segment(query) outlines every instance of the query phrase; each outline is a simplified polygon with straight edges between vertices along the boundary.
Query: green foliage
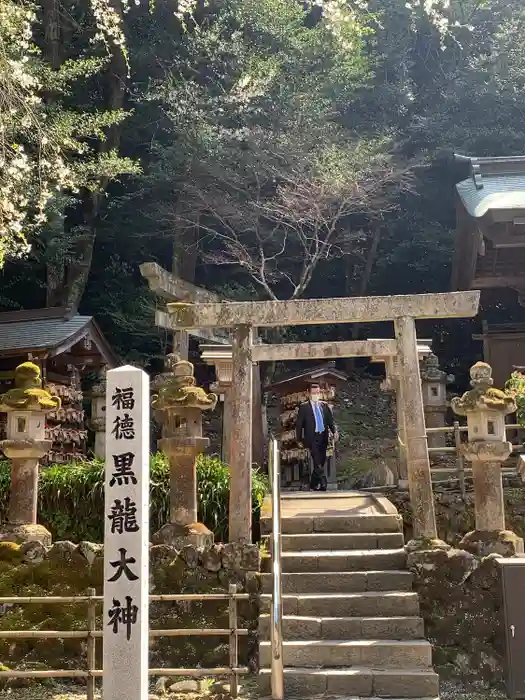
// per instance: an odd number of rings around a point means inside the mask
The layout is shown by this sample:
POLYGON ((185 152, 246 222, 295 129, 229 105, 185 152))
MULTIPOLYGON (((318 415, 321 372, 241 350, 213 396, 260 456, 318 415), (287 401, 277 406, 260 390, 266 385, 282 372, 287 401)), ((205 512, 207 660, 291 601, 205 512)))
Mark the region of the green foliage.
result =
POLYGON ((515 400, 517 408, 516 414, 518 423, 524 427, 525 427, 525 374, 518 372, 513 372, 510 378, 506 383, 505 387, 506 393, 510 395, 515 400))
MULTIPOLYGON (((301 4, 293 0, 182 0, 175 9, 171 0, 154 2, 149 13, 132 4, 120 20, 126 35, 129 65, 118 69, 119 52, 103 51, 91 42, 96 30, 89 0, 64 5, 75 23, 74 40, 61 47, 59 67, 48 64, 49 47, 40 34, 29 41, 46 49, 43 54, 31 53, 26 72, 37 75, 47 99, 35 107, 30 121, 0 108, 0 117, 9 120, 12 133, 34 147, 43 131, 34 125, 46 119, 57 143, 67 147, 66 165, 82 191, 54 191, 46 210, 48 221, 34 240, 30 257, 10 266, 3 275, 0 305, 7 310, 45 305, 47 283, 58 269, 58 297, 51 305, 63 306, 70 277, 84 296, 82 311, 95 315, 112 345, 130 361, 154 365, 171 338, 154 328, 155 297, 146 290, 137 266, 152 259, 189 280, 238 298, 412 293, 448 290, 455 229, 454 184, 465 175, 436 155, 444 149, 475 155, 508 155, 522 152, 524 142, 525 11, 522 0, 453 0, 449 3, 396 0, 325 0, 301 4), (362 292, 372 231, 380 223, 380 243, 362 292), (384 174, 408 168, 408 182, 401 188, 384 174), (87 279, 74 279, 79 268, 87 279), (179 17, 186 13, 186 32, 179 17)), ((442 340, 441 354, 458 377, 463 374, 457 348, 461 348, 466 369, 472 362, 470 322, 454 321, 453 337, 445 324, 431 329, 442 340)), ((15 29, 6 21, 0 22, 0 41, 15 29)), ((36 192, 27 183, 18 189, 33 202, 36 192)), ((0 8, 22 6, 14 0, 0 0, 0 8)), ((20 44, 14 44, 13 61, 22 60, 20 44)), ((524 320, 518 308, 508 320, 524 320)), ((23 16, 16 31, 23 34, 23 16)))
MULTIPOLYGON (((100 460, 69 465, 53 465, 41 471, 39 486, 39 522, 50 530, 55 540, 67 539, 76 542, 84 540, 102 542, 104 529, 104 464, 100 460)), ((197 463, 199 518, 215 535, 216 541, 227 541, 228 529, 229 467, 215 457, 201 456, 197 463)), ((151 533, 155 532, 169 520, 169 469, 166 457, 160 453, 151 457, 150 519, 151 533)), ((258 471, 253 471, 252 500, 255 523, 258 518, 261 505, 268 488, 266 477, 258 471)), ((3 460, 0 464, 0 520, 5 519, 10 491, 10 463, 3 460)))
POLYGON ((109 162, 98 154, 100 143, 106 140, 107 130, 119 124, 125 116, 123 110, 101 109, 92 95, 89 107, 74 98, 82 85, 89 91, 89 80, 107 67, 108 59, 96 55, 98 49, 90 47, 89 34, 98 29, 97 37, 108 46, 112 44, 114 53, 123 51, 122 25, 115 7, 106 0, 92 0, 87 3, 93 11, 93 24, 85 24, 85 14, 65 5, 49 13, 30 2, 15 0, 0 0, 0 268, 6 259, 28 251, 28 234, 40 232, 48 217, 48 208, 54 209, 65 193, 77 192, 82 188, 99 191, 103 178, 112 178, 122 173, 138 172, 137 166, 129 159, 121 159, 112 152, 109 162), (79 13, 77 29, 86 38, 86 49, 75 47, 67 57, 68 46, 62 44, 64 15, 73 23, 79 13))

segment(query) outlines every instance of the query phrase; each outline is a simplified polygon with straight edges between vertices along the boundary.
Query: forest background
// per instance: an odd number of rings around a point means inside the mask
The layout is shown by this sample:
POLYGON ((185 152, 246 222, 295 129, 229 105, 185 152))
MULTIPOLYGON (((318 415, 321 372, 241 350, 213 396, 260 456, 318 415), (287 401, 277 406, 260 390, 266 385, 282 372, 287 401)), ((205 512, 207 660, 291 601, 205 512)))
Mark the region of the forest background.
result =
MULTIPOLYGON (((62 306, 95 316, 111 344, 124 359, 157 371, 170 339, 154 327, 155 300, 137 269, 142 262, 154 261, 185 278, 233 299, 275 299, 448 291, 455 230, 454 184, 466 176, 465 166, 453 160, 453 152, 479 156, 525 153, 525 9, 521 0, 327 0, 313 4, 291 0, 162 0, 122 3, 118 0, 44 0, 36 6, 19 0, 0 0, 0 287, 0 310, 62 306)), ((476 354, 470 321, 429 326, 446 365, 462 377, 476 354)), ((329 327, 333 338, 381 336, 381 329, 329 327)), ((501 307, 488 301, 484 314, 503 320, 501 307)), ((525 314, 513 299, 508 312, 517 321, 525 314)), ((296 337, 317 339, 316 330, 294 330, 296 337)))

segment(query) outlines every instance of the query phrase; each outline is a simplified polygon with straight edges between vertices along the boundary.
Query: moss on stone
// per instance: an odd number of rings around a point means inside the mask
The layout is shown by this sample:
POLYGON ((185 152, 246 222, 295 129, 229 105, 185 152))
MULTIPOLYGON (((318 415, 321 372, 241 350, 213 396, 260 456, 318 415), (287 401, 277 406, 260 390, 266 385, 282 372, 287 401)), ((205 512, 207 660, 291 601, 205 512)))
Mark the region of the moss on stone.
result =
POLYGON ((23 556, 20 550, 20 545, 13 542, 6 541, 2 541, 0 544, 0 562, 21 562, 23 557, 23 556))
POLYGON ((61 402, 59 398, 53 396, 46 390, 42 388, 41 372, 40 367, 31 362, 26 362, 19 365, 15 370, 14 385, 16 386, 0 396, 0 406, 2 406, 2 410, 56 410, 60 408, 61 402))

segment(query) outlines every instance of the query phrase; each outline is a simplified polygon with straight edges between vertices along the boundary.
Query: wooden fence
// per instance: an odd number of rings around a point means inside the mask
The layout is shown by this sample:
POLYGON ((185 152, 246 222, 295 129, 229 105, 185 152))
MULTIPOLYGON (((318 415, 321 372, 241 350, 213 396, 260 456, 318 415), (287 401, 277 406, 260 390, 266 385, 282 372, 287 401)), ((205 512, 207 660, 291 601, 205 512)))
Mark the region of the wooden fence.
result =
MULTIPOLYGON (((96 640, 103 638, 103 630, 96 630, 96 606, 103 601, 103 597, 95 595, 95 589, 89 589, 86 596, 13 597, 0 597, 0 605, 63 604, 87 604, 87 625, 85 630, 56 631, 50 630, 20 630, 12 631, 0 630, 0 639, 20 640, 25 639, 77 639, 86 641, 86 670, 58 670, 0 671, 0 679, 19 678, 33 679, 46 678, 85 678, 87 685, 87 700, 94 700, 96 678, 103 677, 103 671, 95 669, 96 640)), ((238 593, 236 584, 230 584, 228 593, 220 594, 193 594, 149 595, 150 602, 214 601, 228 601, 229 629, 149 629, 149 638, 171 637, 221 636, 229 638, 229 666, 214 668, 149 668, 149 676, 178 676, 200 678, 215 676, 228 676, 230 681, 230 693, 233 698, 238 697, 238 677, 249 673, 249 669, 238 665, 238 640, 240 636, 248 636, 249 630, 238 627, 238 616, 237 605, 238 601, 251 599, 251 595, 238 593)))
MULTIPOLYGON (((427 436, 434 434, 453 434, 454 446, 450 446, 428 447, 429 454, 441 453, 442 454, 451 453, 456 455, 456 473, 459 483, 461 494, 465 496, 465 472, 467 471, 465 467, 465 459, 461 453, 462 434, 467 432, 468 429, 466 425, 460 425, 458 421, 455 421, 452 426, 448 426, 436 428, 427 428, 426 431, 427 436)), ((505 424, 506 431, 524 431, 523 425, 515 424, 505 424)), ((513 445, 513 452, 519 452, 523 449, 521 444, 513 445)), ((433 472, 439 472, 439 469, 432 469, 433 472)))

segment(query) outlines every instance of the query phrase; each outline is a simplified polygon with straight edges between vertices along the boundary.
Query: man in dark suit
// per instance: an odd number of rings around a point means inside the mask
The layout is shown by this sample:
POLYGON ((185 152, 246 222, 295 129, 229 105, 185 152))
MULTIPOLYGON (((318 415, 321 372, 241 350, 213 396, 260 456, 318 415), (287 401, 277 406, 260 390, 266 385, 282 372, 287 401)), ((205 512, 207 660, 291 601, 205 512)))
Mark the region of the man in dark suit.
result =
POLYGON ((319 385, 311 384, 309 394, 309 400, 299 406, 296 427, 296 435, 298 443, 302 444, 309 449, 313 463, 313 468, 310 481, 310 490, 321 491, 327 491, 327 481, 325 469, 326 456, 330 432, 334 437, 334 441, 338 441, 338 433, 334 421, 333 414, 328 404, 320 400, 321 391, 319 385))

